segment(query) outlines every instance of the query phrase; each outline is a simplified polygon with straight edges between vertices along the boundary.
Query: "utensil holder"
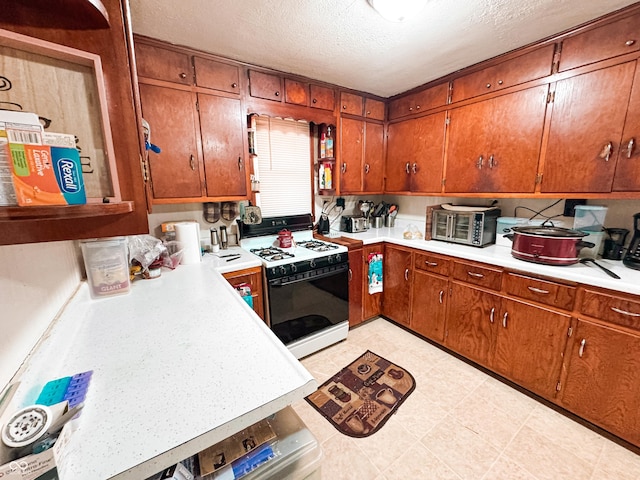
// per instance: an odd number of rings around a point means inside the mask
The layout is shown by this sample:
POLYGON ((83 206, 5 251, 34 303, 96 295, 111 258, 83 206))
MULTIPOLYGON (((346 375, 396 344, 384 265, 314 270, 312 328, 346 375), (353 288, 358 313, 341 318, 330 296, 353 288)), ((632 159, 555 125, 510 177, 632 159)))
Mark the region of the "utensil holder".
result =
POLYGON ((390 215, 385 217, 384 224, 385 227, 393 228, 395 224, 395 216, 392 216, 390 215))
POLYGON ((383 216, 379 216, 377 217, 373 217, 373 221, 372 224, 373 228, 382 228, 384 225, 385 221, 385 217, 383 216))

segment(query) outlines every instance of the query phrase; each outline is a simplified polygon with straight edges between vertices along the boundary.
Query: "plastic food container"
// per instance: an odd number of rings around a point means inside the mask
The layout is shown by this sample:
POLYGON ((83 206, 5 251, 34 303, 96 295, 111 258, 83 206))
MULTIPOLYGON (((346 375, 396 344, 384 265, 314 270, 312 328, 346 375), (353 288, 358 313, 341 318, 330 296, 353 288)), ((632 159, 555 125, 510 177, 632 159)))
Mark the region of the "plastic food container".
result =
POLYGON ((511 240, 505 237, 505 235, 512 233, 512 228, 518 226, 523 226, 528 224, 528 219, 520 217, 500 217, 497 219, 496 240, 495 244, 501 246, 505 246, 511 248, 512 244, 511 240))
POLYGON ((130 290, 130 284, 127 242, 126 237, 115 237, 111 238, 82 241, 81 245, 90 293, 92 298, 102 298, 114 295, 127 294, 130 290))
POLYGON ((602 232, 608 208, 603 206, 581 205, 575 206, 574 229, 588 232, 602 232))

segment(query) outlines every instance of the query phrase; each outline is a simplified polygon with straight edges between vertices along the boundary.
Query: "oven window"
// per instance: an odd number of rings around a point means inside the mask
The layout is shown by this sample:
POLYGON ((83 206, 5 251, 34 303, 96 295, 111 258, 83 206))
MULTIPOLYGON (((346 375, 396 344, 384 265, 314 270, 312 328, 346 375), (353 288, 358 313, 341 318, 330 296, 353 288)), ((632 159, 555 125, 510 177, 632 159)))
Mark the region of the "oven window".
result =
POLYGON ((348 284, 348 270, 313 280, 301 281, 285 285, 269 285, 268 290, 271 328, 279 339, 286 345, 294 341, 313 334, 327 328, 348 320, 349 311, 348 284))
POLYGON ((443 239, 447 238, 447 229, 448 217, 446 214, 434 213, 435 217, 434 221, 435 225, 435 237, 443 239))
POLYGON ((455 218, 455 224, 453 234, 453 238, 457 240, 467 241, 470 237, 471 223, 471 215, 457 215, 455 218))

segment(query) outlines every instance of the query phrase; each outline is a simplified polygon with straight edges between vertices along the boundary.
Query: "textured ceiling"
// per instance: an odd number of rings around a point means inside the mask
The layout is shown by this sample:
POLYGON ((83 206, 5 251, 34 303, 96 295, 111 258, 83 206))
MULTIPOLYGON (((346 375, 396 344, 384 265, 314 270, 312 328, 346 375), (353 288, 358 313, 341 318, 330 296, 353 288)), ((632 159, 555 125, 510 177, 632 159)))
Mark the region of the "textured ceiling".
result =
POLYGON ((430 0, 421 12, 402 23, 388 22, 378 15, 365 0, 181 0, 131 0, 133 29, 136 33, 282 71, 297 74, 386 97, 402 92, 457 70, 554 34, 634 3, 627 0, 430 0))

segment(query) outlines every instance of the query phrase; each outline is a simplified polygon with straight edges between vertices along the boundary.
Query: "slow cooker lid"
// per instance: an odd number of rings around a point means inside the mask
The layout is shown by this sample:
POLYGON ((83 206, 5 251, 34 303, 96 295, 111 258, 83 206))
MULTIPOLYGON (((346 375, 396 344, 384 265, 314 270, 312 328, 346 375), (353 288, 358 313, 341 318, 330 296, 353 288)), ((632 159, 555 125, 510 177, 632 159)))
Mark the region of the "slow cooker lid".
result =
POLYGON ((521 227, 512 227, 512 231, 519 233, 538 236, 561 238, 581 238, 587 235, 587 234, 577 230, 551 226, 523 226, 521 227))

